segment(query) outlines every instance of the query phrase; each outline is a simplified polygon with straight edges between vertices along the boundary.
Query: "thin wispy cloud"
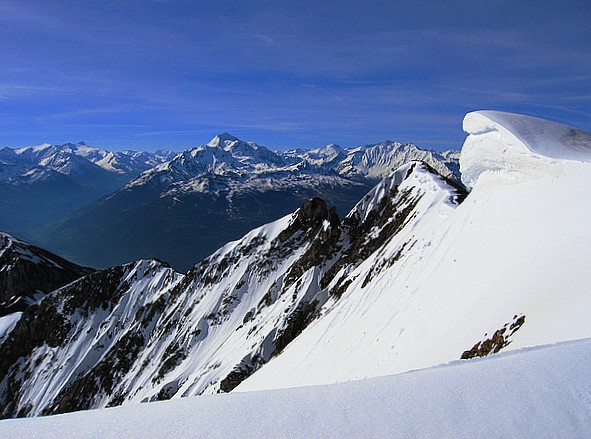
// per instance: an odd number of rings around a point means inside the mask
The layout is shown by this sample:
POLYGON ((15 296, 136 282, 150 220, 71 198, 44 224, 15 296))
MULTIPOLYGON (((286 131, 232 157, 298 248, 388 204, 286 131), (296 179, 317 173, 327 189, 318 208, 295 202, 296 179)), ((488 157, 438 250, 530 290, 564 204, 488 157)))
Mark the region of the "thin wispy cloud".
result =
POLYGON ((384 1, 262 2, 254 6, 239 2, 139 1, 68 3, 37 0, 18 2, 7 0, 0 4, 0 62, 0 120, 9 123, 0 143, 11 144, 10 132, 57 133, 79 139, 86 125, 89 138, 113 140, 117 135, 129 143, 145 138, 147 147, 158 147, 159 143, 186 143, 190 136, 209 138, 220 129, 248 133, 251 139, 276 147, 335 142, 350 145, 384 137, 433 140, 433 145, 462 143, 461 119, 466 111, 487 108, 548 115, 589 130, 591 51, 591 36, 587 31, 591 10, 580 2, 514 2, 456 1, 406 5, 384 1))
POLYGON ((18 98, 27 97, 43 94, 44 95, 51 94, 65 91, 54 87, 48 87, 31 85, 9 84, 0 84, 0 100, 6 100, 18 98))

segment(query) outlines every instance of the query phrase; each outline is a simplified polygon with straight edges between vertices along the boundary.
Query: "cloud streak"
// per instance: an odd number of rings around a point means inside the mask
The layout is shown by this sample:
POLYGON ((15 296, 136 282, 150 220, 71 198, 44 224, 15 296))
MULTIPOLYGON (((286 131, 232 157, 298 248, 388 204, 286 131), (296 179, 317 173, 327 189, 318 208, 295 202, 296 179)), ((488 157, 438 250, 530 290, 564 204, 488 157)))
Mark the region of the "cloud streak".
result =
POLYGON ((460 1, 405 4, 384 1, 260 2, 254 6, 231 0, 224 3, 179 1, 63 2, 6 0, 0 4, 0 49, 0 119, 8 124, 0 139, 4 144, 22 141, 8 134, 30 132, 32 136, 55 133, 79 139, 85 126, 89 137, 112 141, 118 135, 123 144, 145 140, 148 147, 158 147, 157 143, 186 143, 203 135, 206 140, 221 129, 247 134, 253 140, 273 146, 317 145, 333 142, 350 145, 388 138, 425 142, 424 146, 458 145, 464 140, 460 125, 464 112, 481 108, 494 108, 551 117, 590 130, 589 114, 591 90, 591 36, 587 30, 591 12, 580 2, 486 2, 477 0, 469 6, 460 1))

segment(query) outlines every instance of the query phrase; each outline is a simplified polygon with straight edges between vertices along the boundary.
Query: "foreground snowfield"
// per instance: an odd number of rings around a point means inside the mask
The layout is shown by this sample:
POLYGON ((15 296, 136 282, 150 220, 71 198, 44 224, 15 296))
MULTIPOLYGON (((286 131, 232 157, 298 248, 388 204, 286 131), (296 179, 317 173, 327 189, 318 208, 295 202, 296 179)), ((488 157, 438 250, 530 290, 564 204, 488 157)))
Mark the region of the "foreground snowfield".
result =
POLYGON ((491 357, 462 361, 408 373, 339 384, 288 389, 193 397, 48 417, 0 421, 0 438, 68 438, 231 437, 510 437, 590 437, 591 430, 591 339, 576 341, 498 354, 491 357))

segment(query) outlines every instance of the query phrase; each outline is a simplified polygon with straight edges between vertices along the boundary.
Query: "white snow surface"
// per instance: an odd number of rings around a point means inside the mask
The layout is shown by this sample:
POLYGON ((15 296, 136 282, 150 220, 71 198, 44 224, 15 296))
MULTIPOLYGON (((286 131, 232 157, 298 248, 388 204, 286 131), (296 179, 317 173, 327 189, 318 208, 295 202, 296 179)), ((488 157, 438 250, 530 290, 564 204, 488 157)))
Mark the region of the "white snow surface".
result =
MULTIPOLYGON (((176 398, 227 391, 227 377, 238 371, 254 371, 276 353, 276 343, 300 311, 334 301, 329 292, 345 270, 356 268, 357 262, 344 266, 330 286, 321 287, 321 281, 331 265, 305 265, 310 249, 327 239, 325 235, 332 233, 332 227, 326 219, 318 229, 298 226, 299 211, 252 231, 239 240, 228 243, 183 276, 156 262, 142 261, 127 266, 119 284, 121 296, 106 309, 100 307, 91 312, 58 310, 72 326, 68 334, 68 342, 57 348, 43 345, 34 349, 27 359, 15 365, 14 376, 26 376, 15 402, 18 408, 28 407, 28 415, 38 415, 52 405, 59 394, 67 391, 74 381, 113 356, 113 352, 124 341, 142 334, 143 345, 129 369, 116 375, 112 391, 87 395, 93 408, 107 407, 118 394, 124 404, 162 399, 166 396, 176 398), (64 364, 57 370, 54 364, 64 364)), ((414 209, 415 213, 407 218, 401 236, 410 237, 420 223, 428 224, 453 210, 453 190, 437 175, 417 162, 402 167, 370 193, 350 214, 365 218, 371 209, 379 210, 385 200, 399 209, 414 209), (395 196, 388 192, 394 188, 398 191, 395 196)), ((371 260, 374 265, 382 265, 406 243, 399 240, 371 260)), ((329 258, 337 258, 348 245, 346 234, 339 237, 339 246, 329 258)), ((383 224, 371 226, 371 235, 376 235, 396 217, 385 215, 383 224)), ((58 290, 46 300, 69 301, 58 290)))
MULTIPOLYGON (((276 185, 283 185, 283 180, 302 175, 311 175, 315 177, 335 180, 337 184, 343 181, 366 181, 377 182, 399 167, 411 161, 423 161, 446 177, 457 177, 457 166, 458 156, 456 151, 448 151, 441 153, 422 149, 414 145, 388 141, 377 144, 344 149, 334 144, 311 150, 299 149, 282 152, 274 152, 253 142, 245 142, 227 133, 223 133, 213 138, 209 143, 182 152, 171 160, 145 172, 129 183, 127 188, 145 185, 164 185, 177 192, 202 192, 210 189, 204 187, 202 183, 203 178, 228 177, 240 183, 246 182, 252 187, 256 181, 262 179, 271 180, 276 185)), ((297 182, 306 186, 307 181, 304 179, 297 182)))
POLYGON ((23 312, 16 312, 0 317, 0 344, 4 340, 5 336, 11 331, 19 320, 23 312))
MULTIPOLYGON (((465 124, 471 131, 460 161, 474 187, 464 202, 456 208, 444 204, 418 209, 421 214, 414 222, 397 233, 387 245, 347 275, 352 281, 339 301, 325 304, 321 317, 310 324, 284 351, 241 384, 236 390, 243 391, 332 383, 398 373, 452 361, 518 316, 525 315, 525 322, 505 350, 583 338, 591 336, 591 295, 589 291, 589 260, 591 245, 591 198, 587 195, 591 182, 591 162, 544 157, 538 146, 512 142, 509 127, 526 125, 532 133, 538 120, 516 116, 515 121, 502 126, 479 113, 470 113, 465 124), (390 268, 381 269, 395 255, 399 256, 390 268), (508 153, 520 147, 517 153, 508 153)), ((563 147, 557 134, 551 148, 558 157, 563 147)), ((568 150, 584 150, 584 144, 564 146, 568 150)), ((512 116, 504 113, 496 119, 512 122, 512 116)))
POLYGON ((481 173, 495 173, 514 178, 548 177, 553 174, 568 174, 570 167, 577 165, 571 162, 591 162, 591 134, 565 125, 533 117, 495 111, 478 111, 466 114, 463 124, 464 130, 469 133, 461 152, 460 167, 464 184, 471 188, 481 173))
POLYGON ((591 339, 499 354, 488 358, 454 362, 450 364, 410 373, 338 384, 256 392, 202 396, 46 417, 0 421, 0 438, 60 438, 235 437, 385 437, 394 438, 413 437, 500 438, 589 437, 591 433, 591 368, 591 339))

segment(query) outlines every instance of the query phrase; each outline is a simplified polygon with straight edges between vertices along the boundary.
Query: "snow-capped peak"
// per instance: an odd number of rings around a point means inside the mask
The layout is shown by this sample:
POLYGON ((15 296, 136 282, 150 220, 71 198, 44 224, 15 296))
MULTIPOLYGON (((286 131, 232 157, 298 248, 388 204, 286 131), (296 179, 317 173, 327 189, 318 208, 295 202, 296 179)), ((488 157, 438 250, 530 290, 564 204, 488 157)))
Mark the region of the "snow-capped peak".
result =
MULTIPOLYGON (((277 154, 268 149, 253 142, 245 142, 226 132, 216 136, 204 147, 219 148, 231 155, 233 159, 237 159, 242 162, 245 160, 252 164, 262 164, 275 166, 282 166, 286 163, 277 154)), ((224 161, 224 157, 220 157, 220 160, 224 161)), ((196 150, 203 149, 203 147, 200 147, 196 150)))
POLYGON ((20 148, 16 149, 15 152, 20 155, 21 154, 29 152, 38 153, 52 147, 52 145, 48 143, 44 143, 39 145, 20 148))
POLYGON ((214 147, 220 147, 224 148, 225 146, 229 146, 229 144, 240 141, 239 139, 232 135, 226 132, 217 135, 206 145, 214 147))
POLYGON ((105 180, 112 178, 114 187, 119 187, 121 180, 128 180, 151 168, 171 159, 174 154, 166 151, 158 151, 154 153, 129 151, 115 152, 89 146, 84 142, 53 145, 48 143, 16 149, 8 148, 3 148, 0 153, 4 167, 0 171, 0 180, 9 181, 16 184, 24 182, 31 182, 33 176, 36 181, 41 182, 57 173, 69 176, 84 176, 85 183, 91 173, 96 177, 102 179, 100 183, 93 182, 92 186, 105 185, 105 180))
MULTIPOLYGON (((200 394, 325 384, 403 372, 499 351, 588 337, 591 305, 585 261, 589 252, 589 188, 591 164, 581 160, 551 158, 535 140, 536 134, 522 130, 532 121, 502 115, 502 122, 480 114, 467 118, 467 176, 475 180, 482 173, 505 176, 507 170, 525 175, 567 166, 571 173, 550 173, 536 180, 526 178, 521 185, 477 184, 460 206, 457 202, 465 195, 423 163, 413 162, 392 171, 352 209, 342 222, 319 198, 307 200, 297 212, 249 232, 241 240, 231 241, 183 275, 155 261, 140 261, 93 274, 54 292, 15 326, 3 345, 0 380, 11 391, 0 394, 3 416, 24 416, 200 394), (41 331, 48 337, 27 337, 41 331)), ((360 149, 351 164, 363 169, 371 158, 377 164, 385 152, 400 148, 416 153, 411 146, 390 144, 360 149)), ((221 148, 205 145, 198 150, 207 159, 229 158, 246 167, 246 161, 221 148)), ((198 155, 186 151, 186 164, 197 163, 198 155)), ((563 135, 558 136, 551 152, 560 151, 563 135)))

